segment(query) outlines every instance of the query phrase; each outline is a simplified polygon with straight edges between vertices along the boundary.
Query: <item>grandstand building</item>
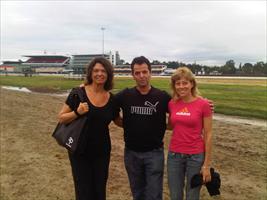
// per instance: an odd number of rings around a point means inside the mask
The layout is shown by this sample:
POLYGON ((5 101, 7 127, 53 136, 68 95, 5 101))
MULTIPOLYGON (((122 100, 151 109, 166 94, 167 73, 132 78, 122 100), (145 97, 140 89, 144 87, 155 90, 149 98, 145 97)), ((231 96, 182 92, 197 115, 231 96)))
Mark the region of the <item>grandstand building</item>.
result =
POLYGON ((85 69, 87 64, 91 62, 94 58, 99 57, 104 57, 109 60, 112 64, 114 67, 119 61, 120 57, 118 51, 116 51, 115 55, 110 52, 108 53, 110 54, 84 54, 72 55, 71 64, 72 69, 73 69, 75 74, 85 74, 85 69))
POLYGON ((22 64, 26 67, 30 67, 35 73, 46 73, 50 74, 55 73, 62 73, 67 66, 68 66, 70 61, 70 57, 58 55, 26 55, 22 57, 28 57, 29 59, 22 64))
POLYGON ((10 73, 17 72, 21 72, 22 70, 22 63, 24 63, 20 60, 18 61, 3 61, 3 62, 0 66, 0 73, 6 72, 10 73))
MULTIPOLYGON (((131 75, 131 66, 129 65, 116 65, 114 68, 114 74, 117 75, 131 75)), ((166 65, 151 65, 151 71, 152 75, 162 75, 167 67, 166 65)))

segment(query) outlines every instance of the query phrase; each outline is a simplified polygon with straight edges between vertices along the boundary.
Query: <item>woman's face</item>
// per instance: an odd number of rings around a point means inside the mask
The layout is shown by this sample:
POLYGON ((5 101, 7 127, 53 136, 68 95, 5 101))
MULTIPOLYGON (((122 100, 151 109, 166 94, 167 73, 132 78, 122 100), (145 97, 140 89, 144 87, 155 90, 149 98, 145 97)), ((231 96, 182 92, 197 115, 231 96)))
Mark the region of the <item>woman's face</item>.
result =
POLYGON ((105 69, 102 64, 98 63, 97 62, 93 68, 92 73, 92 82, 98 84, 105 84, 105 83, 107 80, 107 73, 105 69))
POLYGON ((190 81, 184 78, 180 78, 182 79, 176 81, 175 84, 175 89, 177 94, 181 97, 185 97, 191 95, 192 95, 191 90, 193 87, 193 83, 190 81))

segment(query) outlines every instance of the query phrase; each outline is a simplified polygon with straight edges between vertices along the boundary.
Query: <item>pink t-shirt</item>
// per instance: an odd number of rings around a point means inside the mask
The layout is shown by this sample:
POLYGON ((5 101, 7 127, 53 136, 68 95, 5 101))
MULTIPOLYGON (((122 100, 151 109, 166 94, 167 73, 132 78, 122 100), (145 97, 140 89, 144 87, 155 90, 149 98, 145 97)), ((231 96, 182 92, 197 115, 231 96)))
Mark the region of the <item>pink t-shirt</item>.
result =
POLYGON ((204 146, 204 141, 202 136, 203 122, 203 118, 211 116, 212 114, 209 104, 207 100, 200 98, 198 98, 190 103, 186 103, 181 100, 176 101, 172 100, 169 103, 169 107, 170 121, 173 127, 173 132, 170 143, 169 148, 170 151, 178 153, 191 154, 196 154, 201 153, 205 151, 204 146))

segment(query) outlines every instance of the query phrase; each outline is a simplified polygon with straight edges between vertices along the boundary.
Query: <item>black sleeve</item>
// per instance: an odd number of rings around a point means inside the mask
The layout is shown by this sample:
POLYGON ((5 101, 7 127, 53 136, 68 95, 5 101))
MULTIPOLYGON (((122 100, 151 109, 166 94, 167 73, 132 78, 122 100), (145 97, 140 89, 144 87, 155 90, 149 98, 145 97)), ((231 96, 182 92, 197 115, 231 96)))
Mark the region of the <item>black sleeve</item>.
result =
POLYGON ((168 104, 171 99, 171 98, 170 94, 165 91, 164 90, 164 94, 165 98, 164 96, 165 101, 165 105, 166 107, 165 108, 167 112, 169 112, 168 109, 168 104))
POLYGON ((114 99, 116 103, 117 106, 120 107, 122 106, 123 98, 127 89, 127 88, 123 90, 114 95, 114 99))
POLYGON ((116 95, 110 94, 112 95, 112 99, 113 105, 112 103, 113 109, 113 120, 117 118, 119 116, 120 110, 120 105, 118 101, 119 101, 119 99, 116 93, 116 95))
POLYGON ((65 102, 71 109, 72 110, 73 110, 77 109, 80 103, 80 100, 78 95, 77 90, 76 88, 73 88, 67 98, 65 102))
POLYGON ((166 95, 167 102, 169 102, 171 99, 171 95, 165 91, 166 95))

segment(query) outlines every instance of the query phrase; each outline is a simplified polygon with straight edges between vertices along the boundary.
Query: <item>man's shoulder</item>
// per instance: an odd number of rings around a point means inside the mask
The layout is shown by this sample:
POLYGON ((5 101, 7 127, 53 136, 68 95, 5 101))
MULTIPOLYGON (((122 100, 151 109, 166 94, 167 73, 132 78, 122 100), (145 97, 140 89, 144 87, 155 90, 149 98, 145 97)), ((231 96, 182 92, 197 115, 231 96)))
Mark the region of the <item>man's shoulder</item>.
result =
POLYGON ((134 92, 134 88, 128 88, 128 87, 120 91, 116 94, 115 93, 115 97, 122 97, 129 94, 134 92))
POLYGON ((161 95, 167 98, 171 98, 170 94, 168 93, 164 90, 158 89, 160 88, 152 87, 153 92, 158 95, 161 95))

